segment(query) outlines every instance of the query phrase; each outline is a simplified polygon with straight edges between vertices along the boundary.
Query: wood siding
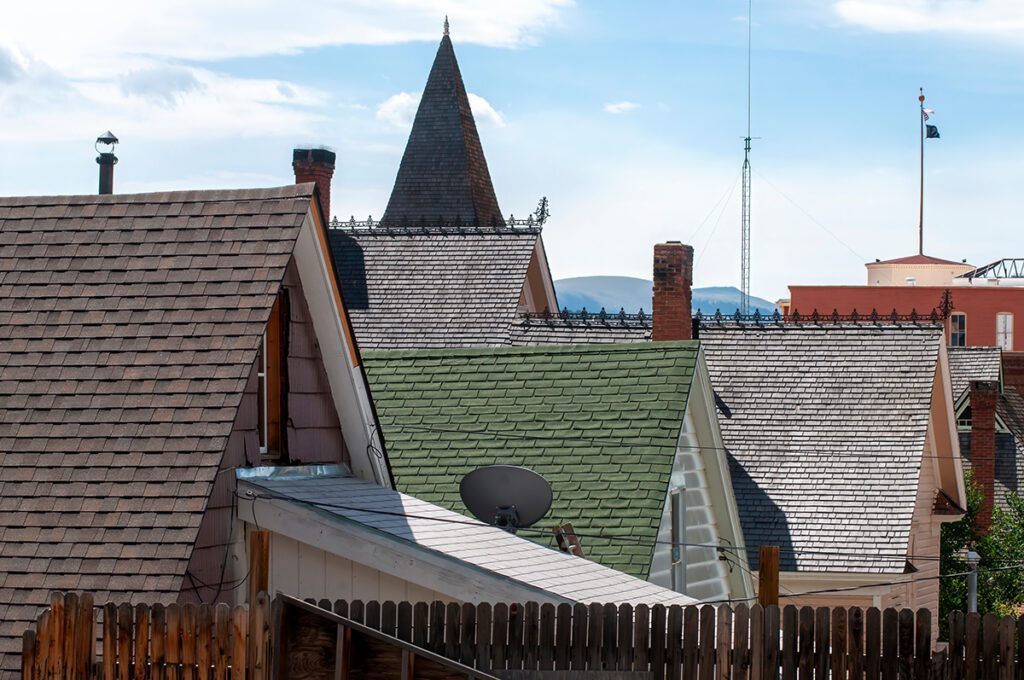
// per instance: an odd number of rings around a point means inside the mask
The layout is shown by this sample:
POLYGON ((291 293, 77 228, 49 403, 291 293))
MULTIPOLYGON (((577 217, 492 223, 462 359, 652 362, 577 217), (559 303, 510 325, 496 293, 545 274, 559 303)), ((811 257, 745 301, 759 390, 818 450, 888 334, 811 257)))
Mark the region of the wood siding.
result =
POLYGON ((329 599, 429 602, 434 601, 457 601, 450 597, 370 567, 327 552, 277 533, 273 533, 271 539, 270 562, 270 591, 287 593, 300 598, 329 599))
MULTIPOLYGON (((244 525, 234 515, 235 476, 231 471, 238 467, 261 465, 258 428, 257 367, 254 362, 242 397, 200 528, 198 536, 182 586, 180 599, 184 602, 239 602, 245 599, 245 585, 239 582, 245 575, 244 525)), ((288 294, 287 378, 288 394, 286 433, 286 448, 291 464, 349 463, 349 456, 331 394, 319 348, 295 264, 293 259, 286 269, 283 285, 288 294)))

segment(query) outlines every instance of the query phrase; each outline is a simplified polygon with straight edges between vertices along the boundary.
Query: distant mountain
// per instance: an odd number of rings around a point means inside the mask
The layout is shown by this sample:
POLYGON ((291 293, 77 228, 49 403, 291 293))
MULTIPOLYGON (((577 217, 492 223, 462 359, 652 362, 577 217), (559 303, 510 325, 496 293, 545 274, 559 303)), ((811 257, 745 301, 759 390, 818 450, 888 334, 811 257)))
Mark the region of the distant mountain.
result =
MULTIPOLYGON (((585 307, 589 311, 598 311, 603 307, 610 312, 624 309, 631 314, 642 308, 647 314, 651 311, 652 281, 644 279, 616 276, 588 276, 563 279, 554 282, 559 305, 574 311, 585 307)), ((740 291, 734 287, 693 288, 692 307, 695 313, 698 309, 705 314, 712 314, 718 309, 724 314, 734 314, 739 305, 740 291)), ((751 297, 752 313, 755 309, 764 314, 772 314, 776 308, 775 304, 765 299, 751 297)))

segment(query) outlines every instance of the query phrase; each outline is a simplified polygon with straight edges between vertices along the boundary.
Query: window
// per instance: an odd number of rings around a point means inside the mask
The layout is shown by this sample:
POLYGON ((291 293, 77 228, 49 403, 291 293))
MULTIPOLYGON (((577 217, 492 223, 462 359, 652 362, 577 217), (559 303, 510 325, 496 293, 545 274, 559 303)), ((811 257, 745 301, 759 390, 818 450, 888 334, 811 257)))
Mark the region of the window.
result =
POLYGON ((686 581, 685 522, 686 505, 684 488, 675 488, 669 494, 671 538, 671 582, 672 590, 682 593, 686 592, 687 585, 686 581))
POLYGON ((966 315, 963 313, 952 313, 950 320, 950 346, 955 347, 962 347, 966 346, 966 340, 967 328, 966 315))
POLYGON ((957 427, 959 431, 970 431, 972 426, 971 410, 968 405, 957 417, 957 427))
POLYGON ((277 300, 271 312, 258 355, 257 364, 258 422, 260 453, 265 462, 279 462, 283 455, 282 436, 282 408, 285 398, 282 376, 285 348, 285 335, 284 310, 288 303, 283 293, 277 300))
POLYGON ((996 314, 996 344, 1004 351, 1013 351, 1013 314, 1004 312, 996 314))

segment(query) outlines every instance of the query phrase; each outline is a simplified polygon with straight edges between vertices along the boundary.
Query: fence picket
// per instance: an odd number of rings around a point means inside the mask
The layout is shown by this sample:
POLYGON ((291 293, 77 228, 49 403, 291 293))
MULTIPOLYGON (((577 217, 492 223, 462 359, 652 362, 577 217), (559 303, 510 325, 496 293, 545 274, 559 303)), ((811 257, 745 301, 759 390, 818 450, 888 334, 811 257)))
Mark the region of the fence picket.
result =
POLYGON ((415 604, 413 611, 413 629, 412 627, 413 642, 416 646, 426 648, 429 638, 429 604, 422 602, 415 604))
POLYGON ((982 659, 981 670, 983 678, 997 678, 998 629, 998 619, 994 613, 986 613, 982 619, 982 659))
POLYGON ((212 645, 214 633, 213 612, 210 604, 204 603, 197 609, 197 629, 196 642, 197 648, 196 659, 198 680, 210 680, 210 676, 212 656, 212 645))
POLYGON ((587 670, 596 671, 601 670, 601 644, 603 641, 603 607, 599 604, 595 603, 590 605, 588 613, 587 648, 587 670))
POLYGON ((633 618, 633 670, 639 672, 648 671, 650 662, 650 635, 651 631, 650 608, 645 604, 640 604, 635 607, 633 618))
MULTIPOLYGON (((669 680, 678 680, 684 672, 683 664, 686 659, 685 650, 686 638, 696 638, 696 609, 692 607, 683 608, 678 605, 672 605, 667 611, 666 648, 666 657, 667 669, 665 677, 669 680), (687 626, 692 628, 692 633, 686 633, 687 626)), ((689 675, 686 680, 692 680, 693 675, 689 675)), ((691 659, 695 657, 694 653, 690 655, 691 659)))
POLYGON ((231 607, 225 603, 219 603, 214 608, 214 638, 215 644, 213 658, 213 674, 214 680, 227 680, 227 671, 229 666, 230 650, 230 644, 229 640, 231 623, 231 607))
MULTIPOLYGON (((474 659, 476 646, 475 642, 476 634, 476 606, 469 603, 464 603, 461 609, 461 627, 459 661, 465 665, 472 667, 475 665, 474 659)), ((394 603, 392 603, 392 618, 394 610, 394 603)), ((388 611, 385 607, 384 612, 388 611)))
POLYGON ((571 647, 571 670, 576 671, 586 670, 587 658, 588 610, 585 605, 577 603, 573 607, 571 647))
POLYGON ((1015 661, 1014 657, 1015 637, 1015 620, 1011 617, 1007 616, 1000 619, 999 624, 998 642, 999 664, 999 676, 1000 680, 1015 680, 1015 661))
POLYGON ((748 680, 750 667, 749 654, 749 632, 750 618, 749 607, 744 603, 739 603, 733 613, 734 622, 733 635, 732 680, 748 680))
POLYGON ((871 651, 865 659, 865 670, 867 680, 878 680, 881 672, 883 648, 882 643, 882 629, 881 612, 877 607, 872 607, 867 610, 865 618, 865 648, 871 651))
POLYGON ((528 602, 524 609, 524 669, 533 671, 537 669, 539 658, 540 624, 539 604, 536 602, 528 602))
MULTIPOLYGON (((847 664, 849 680, 861 680, 864 675, 865 664, 864 659, 865 648, 864 635, 864 611, 858 607, 848 609, 847 650, 847 664)), ((877 655, 880 651, 877 647, 870 648, 872 654, 877 655)))
POLYGON ((401 640, 408 642, 412 642, 413 607, 411 603, 407 602, 400 602, 397 607, 396 637, 401 640))
POLYGON ((847 623, 847 614, 845 608, 837 607, 832 610, 831 631, 831 666, 832 678, 840 679, 846 678, 847 666, 847 651, 846 647, 847 637, 846 627, 847 623))
POLYGON ((79 601, 76 593, 66 593, 64 597, 63 645, 61 665, 63 669, 63 677, 67 680, 75 680, 77 671, 75 650, 77 638, 76 634, 79 612, 79 601))
POLYGON ((524 608, 521 604, 513 604, 509 606, 508 645, 508 653, 507 660, 509 670, 521 670, 523 665, 524 653, 524 621, 525 617, 524 608))
POLYGON ((796 680, 797 672, 798 646, 797 608, 793 605, 786 605, 782 610, 782 680, 796 680))
MULTIPOLYGON (((697 680, 699 657, 699 608, 695 606, 686 606, 683 610, 682 664, 682 680, 697 680)), ((673 647, 679 646, 673 643, 673 647)))
POLYGON ((133 676, 136 680, 146 680, 149 672, 149 655, 150 611, 148 605, 140 603, 136 605, 134 613, 133 676))
MULTIPOLYGON (((435 601, 430 604, 430 617, 429 644, 428 649, 437 654, 444 654, 445 603, 439 601, 435 601)), ((354 602, 351 610, 354 615, 356 608, 354 602)), ((362 616, 358 619, 353 616, 353 620, 362 621, 362 616)))
MULTIPOLYGON (((493 606, 493 633, 491 646, 492 650, 492 669, 497 672, 506 668, 508 624, 508 605, 500 603, 493 606)), ((584 643, 580 648, 584 653, 586 647, 584 643)))
POLYGON ((780 608, 776 605, 769 605, 765 610, 765 652, 766 656, 765 663, 765 680, 778 680, 780 669, 779 657, 780 641, 780 608))
POLYGON ((605 671, 612 671, 616 669, 617 651, 617 609, 615 605, 607 602, 602 608, 602 666, 605 671))
MULTIPOLYGON (((477 653, 476 668, 489 672, 491 671, 492 607, 487 603, 483 603, 478 606, 476 614, 476 633, 475 637, 477 653)), ((400 609, 400 621, 401 619, 401 607, 400 609)))
POLYGON ((131 676, 132 646, 133 611, 129 604, 123 603, 118 608, 117 622, 118 626, 117 655, 117 676, 119 680, 128 680, 131 676))
POLYGON ((390 636, 395 637, 397 624, 397 604, 393 601, 385 601, 381 606, 381 631, 390 636))
POLYGON ((666 670, 666 640, 668 624, 668 611, 664 605, 658 604, 651 609, 651 639, 650 664, 655 680, 663 680, 667 677, 666 670))
POLYGON ((718 607, 716 650, 716 672, 714 676, 716 680, 731 680, 731 666, 730 653, 732 637, 733 612, 727 603, 718 607))
POLYGON ((882 614, 882 653, 881 670, 883 680, 895 680, 898 676, 898 642, 899 636, 898 613, 895 609, 887 608, 882 614))
POLYGON ((830 610, 825 607, 818 607, 815 611, 815 674, 817 678, 823 679, 827 678, 831 667, 830 628, 830 610))
POLYGON ((798 676, 800 680, 813 680, 814 668, 814 609, 809 606, 799 608, 798 617, 799 643, 798 641, 799 657, 797 665, 798 676))
POLYGON ((980 637, 981 617, 976 613, 968 613, 965 618, 965 636, 963 678, 972 680, 978 677, 979 663, 980 637))
POLYGON ((751 665, 750 680, 763 680, 765 676, 764 660, 765 654, 764 610, 762 605, 756 604, 750 608, 750 645, 751 665))
POLYGON ((617 613, 618 627, 616 638, 616 648, 617 652, 616 667, 618 671, 628 671, 632 670, 634 645, 633 633, 634 619, 634 611, 632 605, 623 604, 619 606, 617 613))
MULTIPOLYGON (((181 607, 181 656, 182 672, 181 677, 185 680, 196 680, 196 637, 198 622, 198 613, 194 604, 188 603, 181 607)), ((255 661, 254 669, 258 666, 255 661)))
POLYGON ((374 600, 366 603, 364 613, 365 620, 364 621, 365 625, 375 630, 380 630, 381 622, 381 606, 379 601, 374 600))
POLYGON ((562 603, 556 608, 555 633, 554 670, 569 670, 571 666, 572 622, 572 606, 566 603, 562 603))
POLYGON ((715 642, 716 608, 709 604, 700 607, 700 636, 698 640, 699 648, 699 665, 698 676, 700 680, 714 680, 715 662, 715 642))
POLYGON ((556 614, 555 606, 550 603, 545 603, 540 608, 538 667, 542 671, 551 671, 554 666, 555 644, 556 614))
POLYGON ((151 607, 150 616, 150 635, 151 677, 155 680, 163 680, 166 676, 166 613, 163 604, 157 604, 151 607))
POLYGON ((231 662, 231 680, 246 680, 246 663, 247 659, 248 627, 249 618, 247 608, 239 606, 233 609, 231 623, 231 643, 232 647, 231 662))
POLYGON ((54 661, 50 658, 51 632, 51 628, 50 624, 51 616, 51 611, 48 609, 41 613, 37 620, 37 628, 38 632, 36 645, 37 651, 37 668, 36 672, 40 680, 48 680, 51 676, 51 665, 54 661))
POLYGON ((915 680, 931 680, 931 664, 932 646, 931 635, 932 623, 930 610, 922 609, 916 612, 916 629, 914 673, 915 680))
POLYGON ((165 641, 167 680, 176 680, 181 677, 181 610, 178 604, 170 604, 165 610, 166 628, 165 641))
MULTIPOLYGON (((443 653, 447 658, 452 659, 458 658, 460 646, 461 616, 461 609, 460 605, 454 602, 449 602, 445 608, 444 631, 443 636, 444 640, 443 653)), ((379 621, 379 606, 373 616, 379 621)))

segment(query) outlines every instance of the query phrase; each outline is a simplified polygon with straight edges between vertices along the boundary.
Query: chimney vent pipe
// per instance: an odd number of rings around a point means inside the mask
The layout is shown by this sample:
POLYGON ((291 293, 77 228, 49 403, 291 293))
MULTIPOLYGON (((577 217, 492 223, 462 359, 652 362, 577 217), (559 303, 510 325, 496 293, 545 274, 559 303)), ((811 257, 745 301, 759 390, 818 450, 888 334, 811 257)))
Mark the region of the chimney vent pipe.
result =
POLYGON ((111 132, 107 131, 96 139, 94 147, 98 153, 96 161, 99 166, 99 195, 113 194, 113 186, 114 166, 119 162, 113 151, 120 140, 111 132), (108 148, 101 150, 100 145, 108 148))

